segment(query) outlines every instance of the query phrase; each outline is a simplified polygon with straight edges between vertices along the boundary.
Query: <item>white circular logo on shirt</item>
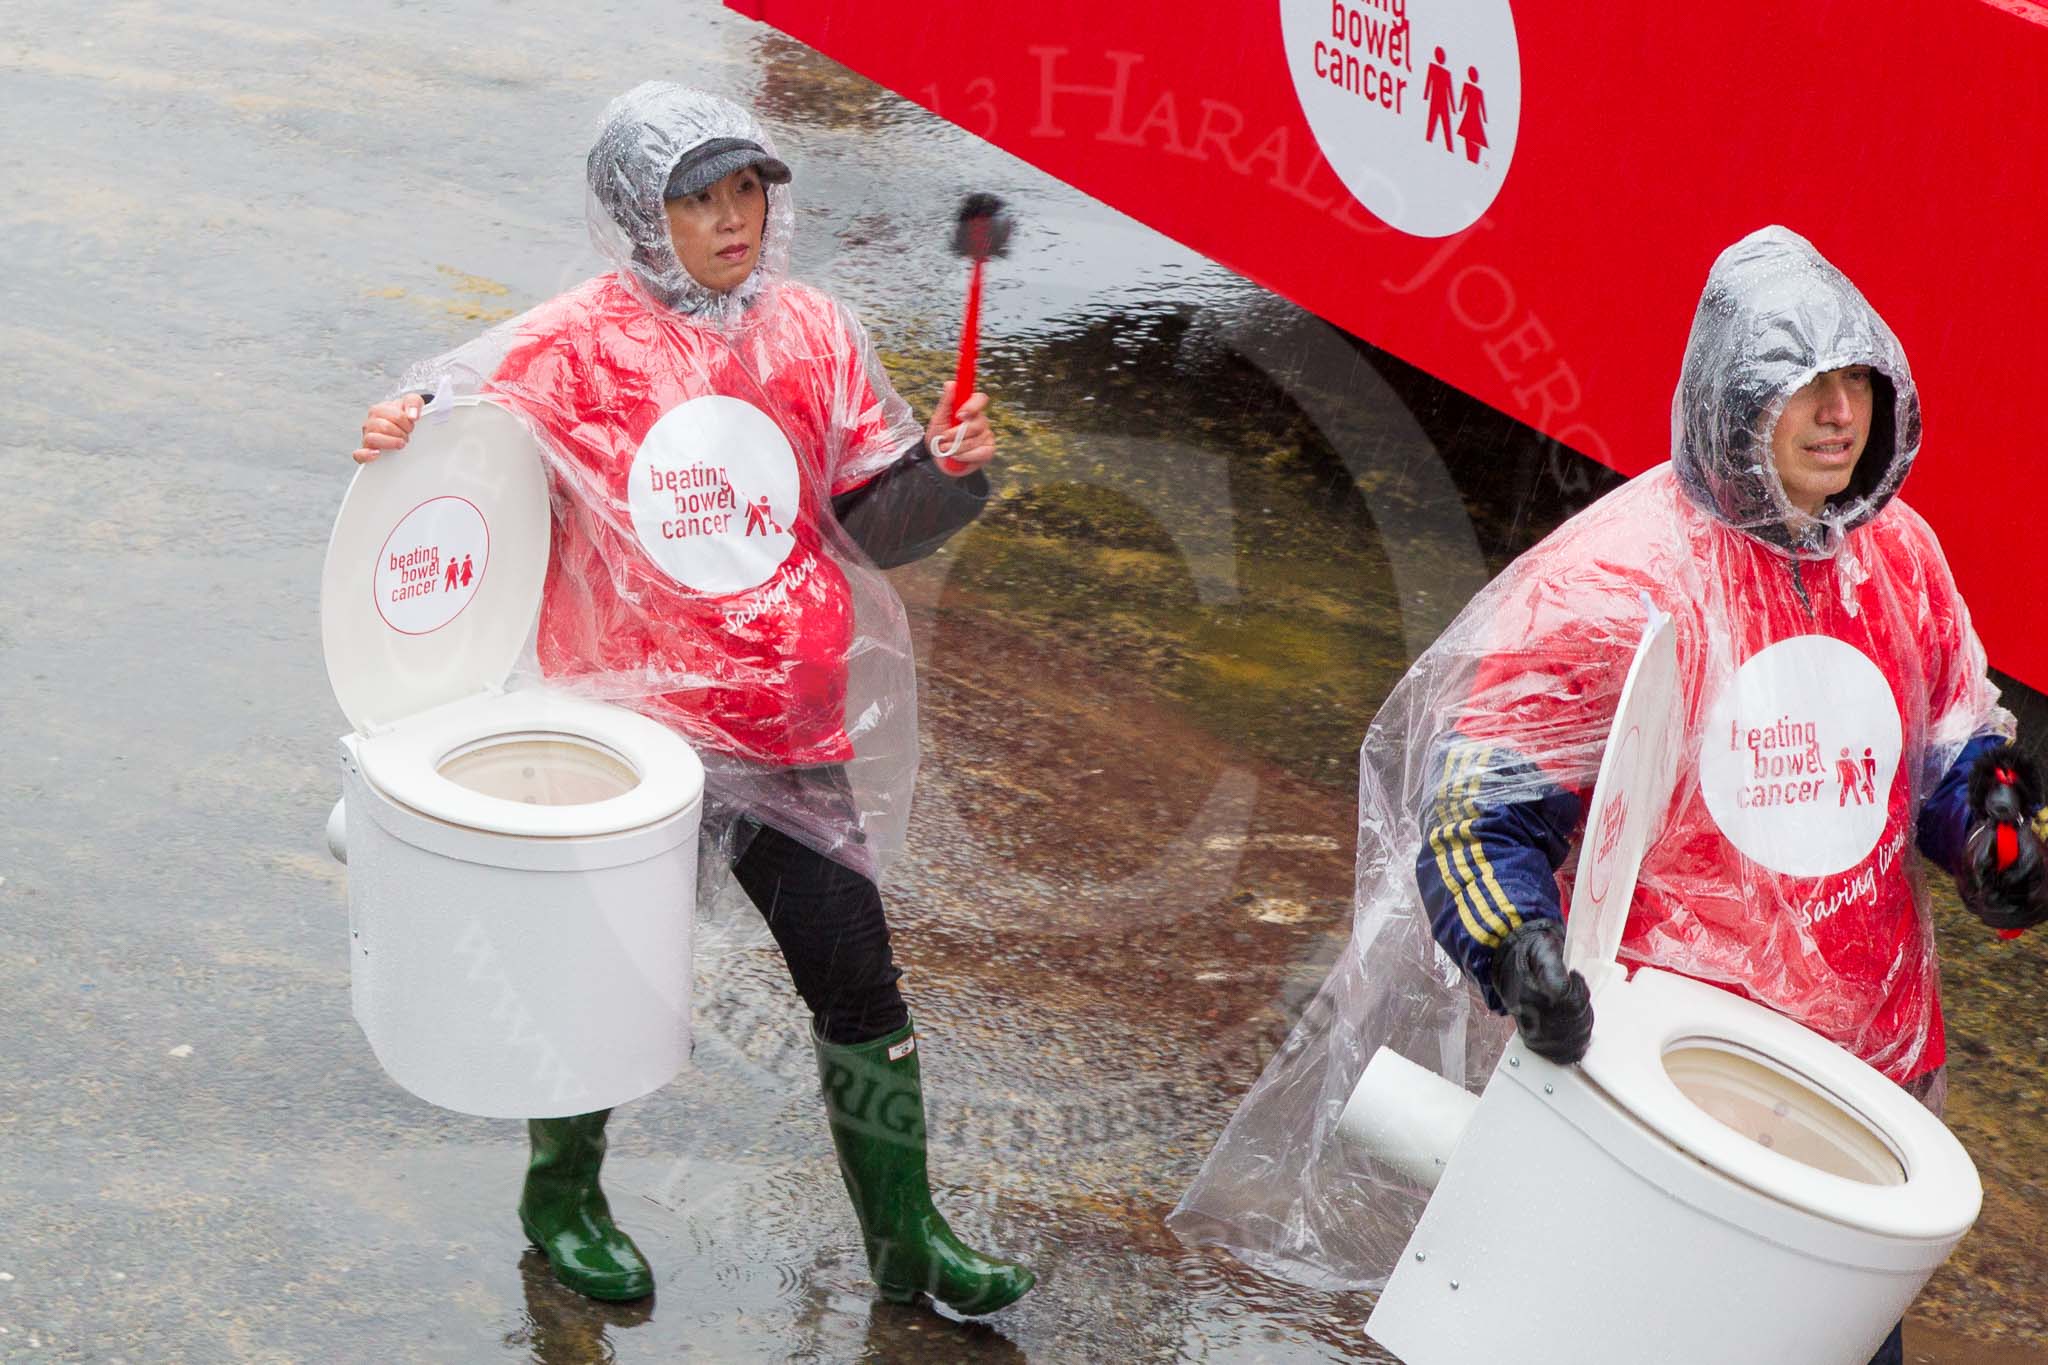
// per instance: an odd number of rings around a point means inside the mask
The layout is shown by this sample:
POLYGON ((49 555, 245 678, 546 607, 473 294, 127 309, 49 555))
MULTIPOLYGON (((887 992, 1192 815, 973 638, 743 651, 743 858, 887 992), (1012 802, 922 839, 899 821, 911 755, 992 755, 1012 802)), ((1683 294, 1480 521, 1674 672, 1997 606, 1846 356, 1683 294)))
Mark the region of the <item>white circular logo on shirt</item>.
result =
POLYGON ((1857 648, 1828 636, 1806 635, 1774 643, 1749 659, 1710 710, 1702 743, 1700 782, 1709 811, 1726 837, 1747 857, 1784 875, 1815 877, 1846 871, 1869 856, 1887 824, 1890 794, 1902 748, 1902 726, 1893 694, 1877 666, 1857 648))
POLYGON ((1446 237, 1473 224, 1495 200, 1513 159, 1519 125, 1521 85, 1518 45, 1509 0, 1279 0, 1284 47, 1299 101, 1326 162, 1356 199, 1391 227, 1421 237, 1446 237))
POLYGON ((765 412, 741 399, 707 395, 687 401, 665 413, 649 431, 636 454, 630 474, 628 500, 635 532, 650 557, 669 577, 698 592, 723 595, 753 588, 768 580, 792 553, 800 490, 795 454, 781 429, 765 412))
POLYGON ((424 502, 405 515, 383 542, 372 579, 375 602, 382 619, 393 629, 412 636, 430 633, 448 624, 471 602, 483 579, 489 559, 489 528, 480 510, 466 498, 443 495, 424 502))

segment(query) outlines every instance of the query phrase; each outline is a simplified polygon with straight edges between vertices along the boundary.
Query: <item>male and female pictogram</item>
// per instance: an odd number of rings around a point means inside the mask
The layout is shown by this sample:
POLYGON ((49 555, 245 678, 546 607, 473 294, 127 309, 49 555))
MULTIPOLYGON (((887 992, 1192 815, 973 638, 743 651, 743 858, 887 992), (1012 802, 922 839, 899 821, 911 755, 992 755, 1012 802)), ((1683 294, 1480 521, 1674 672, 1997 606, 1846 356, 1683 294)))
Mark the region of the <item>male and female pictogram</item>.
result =
POLYGON ((1836 767, 1838 785, 1838 807, 1854 804, 1875 803, 1878 766, 1871 748, 1866 747, 1860 763, 1852 757, 1849 747, 1841 747, 1836 767))
POLYGON ((783 534, 788 532, 774 519, 771 501, 767 494, 763 494, 747 503, 747 517, 743 536, 783 534))
POLYGON ((1466 81, 1461 90, 1453 92, 1453 79, 1443 46, 1434 48, 1434 58, 1426 73, 1424 95, 1429 109, 1425 140, 1434 143, 1437 127, 1441 125, 1447 151, 1456 152, 1453 136, 1453 113, 1460 115, 1456 128, 1456 135, 1464 140, 1467 160, 1477 164, 1482 150, 1488 146, 1485 127, 1487 114, 1484 93, 1479 83, 1479 72, 1475 66, 1468 66, 1466 81))

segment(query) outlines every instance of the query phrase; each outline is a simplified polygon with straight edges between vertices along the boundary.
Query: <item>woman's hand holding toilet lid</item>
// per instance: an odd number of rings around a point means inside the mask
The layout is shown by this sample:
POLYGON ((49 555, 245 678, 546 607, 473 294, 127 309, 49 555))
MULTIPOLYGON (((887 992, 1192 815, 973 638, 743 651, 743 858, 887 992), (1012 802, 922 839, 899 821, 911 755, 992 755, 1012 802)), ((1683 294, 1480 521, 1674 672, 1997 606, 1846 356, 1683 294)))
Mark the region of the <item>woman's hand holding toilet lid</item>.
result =
POLYGON ((400 399, 374 405, 369 409, 361 428, 362 444, 351 453, 356 463, 369 463, 382 453, 403 449, 408 442, 414 426, 427 399, 417 394, 409 394, 400 399))

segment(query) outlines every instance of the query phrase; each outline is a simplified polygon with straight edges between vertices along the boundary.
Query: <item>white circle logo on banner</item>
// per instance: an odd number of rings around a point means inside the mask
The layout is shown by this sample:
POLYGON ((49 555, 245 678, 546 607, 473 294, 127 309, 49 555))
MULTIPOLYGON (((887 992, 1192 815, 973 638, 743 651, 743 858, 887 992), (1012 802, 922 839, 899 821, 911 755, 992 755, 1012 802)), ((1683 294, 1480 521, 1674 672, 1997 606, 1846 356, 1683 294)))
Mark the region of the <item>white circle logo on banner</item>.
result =
POLYGON ((1302 109, 1326 161, 1355 199, 1392 227, 1420 237, 1444 237, 1476 222, 1497 197, 1513 158, 1519 127, 1521 80, 1518 45, 1509 0, 1279 0, 1286 58, 1302 109))
POLYGON ((771 577, 794 549, 800 490, 795 454, 780 427, 755 405, 727 396, 705 396, 686 401, 662 415, 644 438, 630 471, 628 501, 636 535, 654 562, 675 581, 702 593, 724 595, 756 587, 771 577))
POLYGON ((1887 824, 1890 794, 1902 748, 1902 726, 1892 691, 1877 666, 1856 647, 1824 635, 1804 635, 1772 644, 1747 660, 1710 710, 1702 742, 1699 783, 1710 812, 1725 836, 1746 856, 1778 873, 1816 878, 1853 868, 1870 854, 1887 824))
POLYGON ((407 513, 384 540, 372 578, 375 603, 382 619, 393 629, 408 635, 426 635, 447 625, 470 603, 482 582, 489 559, 489 528, 479 508, 460 496, 442 496, 428 500, 407 513))

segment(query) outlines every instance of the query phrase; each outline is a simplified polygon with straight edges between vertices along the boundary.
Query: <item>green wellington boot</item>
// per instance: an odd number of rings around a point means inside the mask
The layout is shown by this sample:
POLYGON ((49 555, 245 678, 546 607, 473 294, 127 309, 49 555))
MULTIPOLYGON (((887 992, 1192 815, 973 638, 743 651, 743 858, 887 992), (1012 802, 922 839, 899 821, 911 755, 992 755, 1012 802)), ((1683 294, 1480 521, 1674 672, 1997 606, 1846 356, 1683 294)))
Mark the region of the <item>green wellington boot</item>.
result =
POLYGON ((863 1231, 871 1273, 885 1300, 907 1303, 923 1292, 968 1316, 991 1313, 1016 1301, 1033 1287, 1036 1276, 1020 1264, 988 1258, 961 1242, 932 1204, 927 1175, 924 1108, 913 1024, 888 1037, 848 1047, 814 1039, 830 1127, 843 1177, 863 1231))
POLYGON ((528 1120, 532 1154, 519 1207, 521 1224, 529 1240, 546 1255, 557 1279, 579 1293, 599 1300, 620 1301, 642 1298, 654 1292, 653 1273, 630 1238, 614 1224, 599 1183, 599 1171, 606 1148, 605 1127, 609 1110, 572 1117, 528 1120))

